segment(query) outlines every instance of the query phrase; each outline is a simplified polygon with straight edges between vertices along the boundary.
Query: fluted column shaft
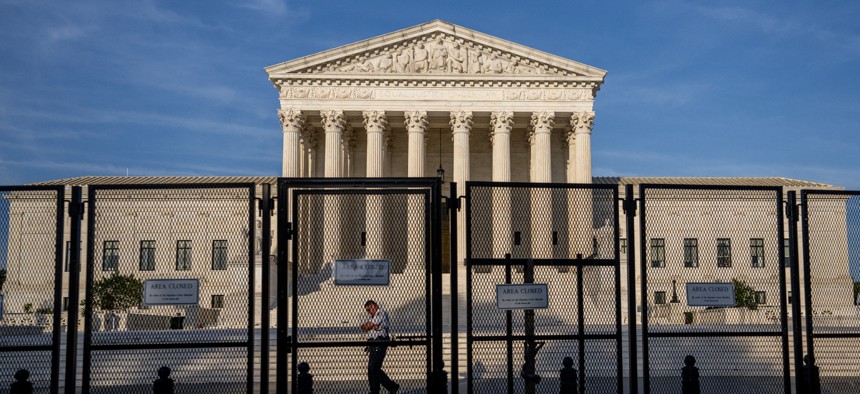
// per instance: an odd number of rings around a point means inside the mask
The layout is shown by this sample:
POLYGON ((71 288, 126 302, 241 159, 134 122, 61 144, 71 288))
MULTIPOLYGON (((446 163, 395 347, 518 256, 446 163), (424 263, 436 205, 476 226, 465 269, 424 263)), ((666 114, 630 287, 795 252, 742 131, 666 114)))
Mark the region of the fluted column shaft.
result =
POLYGON ((366 177, 383 177, 383 168, 384 159, 383 152, 384 136, 383 134, 387 125, 386 115, 384 111, 365 111, 363 114, 365 128, 367 133, 366 177))
POLYGON ((565 133, 565 141, 567 144, 567 150, 568 156, 567 160, 566 177, 566 181, 569 183, 576 183, 576 147, 575 128, 568 128, 565 133))
POLYGON ((408 177, 421 177, 425 176, 425 154, 426 150, 425 137, 428 124, 427 115, 426 111, 407 111, 405 114, 405 124, 407 128, 408 136, 408 177))
POLYGON ((545 183, 551 182, 551 131, 554 125, 554 114, 550 112, 537 112, 532 114, 531 121, 533 152, 531 160, 533 170, 532 174, 532 182, 545 183))
POLYGON ((493 155, 492 170, 492 179, 496 182, 509 182, 511 178, 510 137, 513 126, 513 113, 506 111, 500 111, 491 113, 491 139, 493 155))
MULTIPOLYGON (((459 111, 450 113, 450 123, 452 131, 454 143, 453 156, 453 181, 457 182, 459 190, 465 190, 465 182, 469 180, 470 174, 470 152, 469 145, 471 128, 473 124, 471 111, 459 111)), ((465 256, 465 245, 466 247, 465 231, 458 231, 458 268, 464 267, 459 262, 464 260, 465 256)), ((458 229, 465 229, 465 208, 457 213, 458 229)))
POLYGON ((346 125, 344 116, 342 111, 338 110, 321 111, 321 116, 325 133, 325 177, 337 177, 341 176, 341 137, 346 125))
POLYGON ((580 183, 592 183, 591 164, 590 138, 593 122, 595 116, 594 112, 573 113, 571 120, 571 126, 573 126, 576 140, 575 149, 575 155, 576 181, 580 183))
POLYGON ((291 108, 290 109, 279 111, 279 117, 282 125, 283 133, 283 149, 282 176, 287 177, 297 177, 301 176, 302 151, 300 141, 301 133, 305 124, 305 116, 298 110, 291 108))

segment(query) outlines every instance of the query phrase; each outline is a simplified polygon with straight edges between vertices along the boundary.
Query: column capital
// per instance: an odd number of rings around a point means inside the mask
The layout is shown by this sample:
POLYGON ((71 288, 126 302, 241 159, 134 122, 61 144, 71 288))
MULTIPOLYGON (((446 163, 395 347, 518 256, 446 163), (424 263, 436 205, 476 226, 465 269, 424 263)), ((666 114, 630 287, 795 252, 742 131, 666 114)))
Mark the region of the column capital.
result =
POLYGON ((567 145, 571 146, 575 144, 575 129, 573 126, 569 126, 565 128, 563 135, 562 140, 567 143, 567 145))
POLYGON ((595 112, 580 112, 578 113, 573 113, 571 117, 570 124, 575 134, 587 133, 590 134, 592 130, 593 123, 595 116, 595 112))
POLYGON ((320 112, 320 115, 322 120, 323 126, 326 132, 343 132, 346 125, 346 121, 342 110, 325 110, 320 112))
POLYGON ((469 133, 472 127, 473 123, 472 117, 473 116, 471 111, 452 111, 450 114, 450 124, 452 129, 452 133, 456 134, 459 133, 469 133))
POLYGON ((542 112, 535 112, 531 114, 530 128, 533 133, 550 133, 554 125, 554 112, 540 111, 542 112))
POLYGON ((514 115, 513 112, 507 111, 495 111, 491 113, 490 124, 491 129, 489 135, 491 144, 493 144, 496 135, 501 133, 510 134, 514 125, 513 119, 514 115))
POLYGON ((290 132, 297 133, 301 132, 306 122, 306 118, 302 112, 294 108, 290 108, 286 109, 280 110, 278 112, 279 119, 284 133, 290 132))
POLYGON ((429 126, 429 122, 427 118, 427 111, 412 110, 404 112, 404 125, 406 126, 409 133, 418 132, 425 132, 429 126))
POLYGON ((343 129, 342 140, 342 144, 347 148, 354 148, 356 145, 356 140, 354 130, 350 123, 345 122, 343 129))
POLYGON ((362 112, 364 123, 365 128, 368 133, 374 132, 375 133, 381 133, 387 128, 388 124, 386 117, 386 113, 383 111, 371 110, 362 112))

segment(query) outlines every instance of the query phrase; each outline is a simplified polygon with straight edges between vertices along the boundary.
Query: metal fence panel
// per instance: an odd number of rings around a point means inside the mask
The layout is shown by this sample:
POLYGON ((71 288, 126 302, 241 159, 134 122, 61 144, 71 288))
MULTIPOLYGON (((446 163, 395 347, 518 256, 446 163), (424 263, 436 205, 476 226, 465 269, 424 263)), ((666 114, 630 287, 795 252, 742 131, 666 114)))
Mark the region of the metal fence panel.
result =
POLYGON ((860 319, 860 309, 857 295, 860 290, 860 268, 857 264, 860 252, 860 192, 845 192, 805 190, 801 193, 803 221, 802 231, 804 279, 804 320, 807 348, 806 354, 812 357, 819 370, 821 392, 836 393, 854 393, 860 390, 860 319))
POLYGON ((158 367, 167 366, 174 371, 172 376, 182 388, 198 392, 217 387, 220 393, 229 388, 238 392, 253 392, 254 367, 254 310, 256 261, 268 255, 260 250, 261 241, 255 218, 255 184, 196 184, 183 185, 89 186, 87 219, 87 275, 84 314, 83 392, 114 392, 122 387, 123 392, 151 392, 158 367))
MULTIPOLYGON (((279 360, 284 360, 282 351, 291 351, 292 388, 297 389, 298 363, 308 363, 314 376, 314 392, 368 392, 368 343, 359 326, 369 318, 363 306, 367 300, 373 300, 390 315, 392 342, 378 342, 387 348, 382 370, 400 385, 402 392, 427 392, 430 383, 432 330, 431 301, 437 296, 432 289, 431 269, 438 256, 433 247, 439 226, 434 223, 434 204, 438 204, 439 186, 431 187, 417 180, 416 187, 405 188, 400 182, 380 180, 372 186, 357 180, 327 187, 323 179, 317 184, 312 180, 282 182, 279 193, 281 207, 291 200, 291 228, 290 299, 280 299, 281 303, 291 303, 291 349, 279 348, 279 360), (387 282, 362 285, 338 282, 335 273, 337 261, 383 260, 388 262, 387 282), (307 182, 293 189, 295 182, 307 182)), ((286 384, 279 373, 279 386, 286 384)))
POLYGON ((64 187, 0 187, 0 375, 5 383, 20 369, 28 369, 35 390, 56 393, 59 389, 60 364, 62 336, 68 321, 65 310, 63 284, 68 282, 68 269, 64 269, 64 257, 68 261, 71 249, 64 249, 64 187))
POLYGON ((787 271, 783 262, 782 189, 776 188, 651 185, 640 185, 640 243, 641 295, 644 386, 645 392, 674 393, 681 391, 681 373, 687 354, 695 357, 703 392, 721 392, 727 389, 722 380, 730 380, 738 383, 728 391, 741 393, 790 392, 788 337, 785 299, 787 271), (736 304, 728 307, 691 306, 689 297, 701 293, 696 290, 718 282, 732 284, 736 304))
POLYGON ((579 389, 591 392, 622 392, 622 355, 618 207, 618 192, 616 186, 467 182, 466 191, 468 388, 469 392, 558 392, 561 384, 560 373, 565 356, 574 360, 579 389), (526 283, 547 284, 548 306, 540 309, 505 311, 497 307, 497 285, 526 283), (531 368, 542 378, 533 388, 520 373, 531 368))

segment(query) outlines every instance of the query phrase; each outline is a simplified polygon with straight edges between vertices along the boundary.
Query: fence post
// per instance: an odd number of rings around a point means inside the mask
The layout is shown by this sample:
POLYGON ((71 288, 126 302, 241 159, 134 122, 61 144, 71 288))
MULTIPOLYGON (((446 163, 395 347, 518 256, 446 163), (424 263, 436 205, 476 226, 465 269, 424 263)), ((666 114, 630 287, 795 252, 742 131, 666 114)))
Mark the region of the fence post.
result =
MULTIPOLYGON (((69 291, 67 326, 68 325, 66 347, 65 392, 71 394, 76 393, 77 363, 77 340, 78 334, 80 273, 81 265, 80 257, 81 229, 81 223, 83 212, 82 189, 79 185, 71 188, 71 201, 69 205, 70 229, 70 244, 69 291)), ((87 300, 88 305, 91 300, 87 300)))
POLYGON ((795 384, 798 393, 805 393, 805 379, 802 368, 803 364, 802 356, 803 354, 801 318, 800 287, 798 249, 798 209, 795 191, 788 191, 786 209, 785 213, 788 224, 790 263, 792 302, 791 308, 792 312, 794 357, 795 367, 795 384))
POLYGON ((636 242, 635 235, 635 228, 636 205, 633 193, 633 185, 628 183, 625 187, 625 197, 623 205, 626 221, 627 253, 628 299, 628 341, 629 363, 629 377, 630 393, 638 394, 637 346, 636 341, 637 337, 636 326, 637 322, 636 315, 636 283, 635 246, 636 242))

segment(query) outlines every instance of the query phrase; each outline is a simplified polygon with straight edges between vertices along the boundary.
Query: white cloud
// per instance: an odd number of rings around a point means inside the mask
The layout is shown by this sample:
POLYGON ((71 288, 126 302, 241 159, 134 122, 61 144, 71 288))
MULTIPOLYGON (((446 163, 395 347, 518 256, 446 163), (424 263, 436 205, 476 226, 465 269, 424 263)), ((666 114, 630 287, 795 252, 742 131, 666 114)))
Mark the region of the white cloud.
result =
POLYGON ((285 14, 287 11, 287 6, 283 0, 251 0, 243 2, 239 5, 240 7, 262 12, 270 15, 277 16, 285 14))

